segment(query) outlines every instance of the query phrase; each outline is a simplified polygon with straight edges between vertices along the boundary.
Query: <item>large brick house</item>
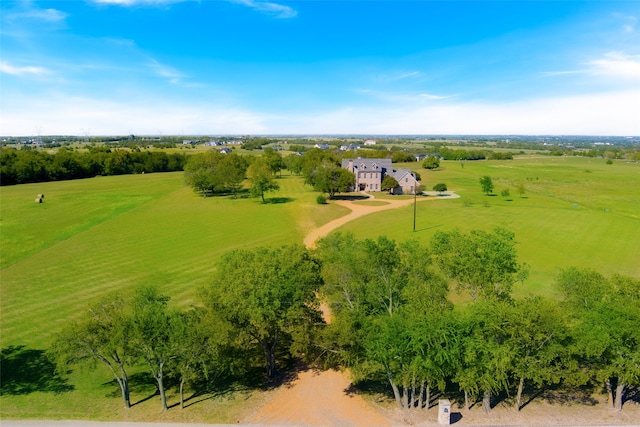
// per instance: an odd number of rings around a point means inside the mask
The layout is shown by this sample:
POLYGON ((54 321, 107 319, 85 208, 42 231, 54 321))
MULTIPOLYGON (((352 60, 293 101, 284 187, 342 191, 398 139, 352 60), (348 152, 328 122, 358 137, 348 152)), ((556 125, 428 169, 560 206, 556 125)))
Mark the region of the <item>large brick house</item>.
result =
POLYGON ((419 184, 411 171, 407 169, 395 169, 393 168, 391 159, 366 159, 359 158, 355 159, 342 159, 342 167, 355 174, 356 181, 354 191, 382 191, 382 181, 386 175, 393 176, 400 185, 392 190, 393 194, 413 194, 416 188, 419 184))

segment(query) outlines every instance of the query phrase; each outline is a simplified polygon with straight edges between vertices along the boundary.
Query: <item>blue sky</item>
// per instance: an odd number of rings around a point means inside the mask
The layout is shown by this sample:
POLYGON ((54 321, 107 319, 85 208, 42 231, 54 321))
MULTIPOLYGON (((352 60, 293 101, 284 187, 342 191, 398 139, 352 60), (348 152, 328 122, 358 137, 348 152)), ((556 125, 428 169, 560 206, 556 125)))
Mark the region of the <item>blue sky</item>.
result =
POLYGON ((510 134, 640 135, 640 1, 386 1, 132 0, 2 1, 0 7, 0 135, 226 134, 510 134))

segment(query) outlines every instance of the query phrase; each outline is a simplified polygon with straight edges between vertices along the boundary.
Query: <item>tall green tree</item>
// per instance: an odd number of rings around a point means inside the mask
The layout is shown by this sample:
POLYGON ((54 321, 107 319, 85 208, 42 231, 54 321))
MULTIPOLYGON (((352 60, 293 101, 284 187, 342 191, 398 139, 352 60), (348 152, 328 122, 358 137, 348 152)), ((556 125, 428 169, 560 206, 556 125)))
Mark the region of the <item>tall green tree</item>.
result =
POLYGON ((106 367, 118 383, 123 401, 126 408, 131 407, 129 381, 127 370, 134 358, 135 351, 131 318, 125 307, 125 301, 118 296, 113 295, 104 298, 92 306, 81 320, 71 323, 57 335, 49 353, 56 362, 61 371, 66 371, 67 366, 87 360, 99 363, 106 367))
POLYGON ((516 407, 519 412, 522 406, 522 398, 525 382, 529 382, 538 387, 546 385, 555 385, 566 379, 575 372, 576 367, 573 363, 571 349, 573 343, 566 317, 557 303, 537 297, 515 301, 502 328, 513 351, 512 368, 513 375, 518 382, 516 397, 516 407))
POLYGON ((234 198, 235 198, 242 187, 243 183, 246 178, 246 172, 248 167, 248 163, 245 157, 232 153, 230 153, 225 155, 220 161, 216 172, 220 182, 224 188, 232 193, 234 198))
POLYGON ((398 182, 393 176, 389 175, 385 175, 385 176, 382 181, 381 186, 381 190, 384 191, 391 191, 399 186, 398 182))
POLYGON ((205 291, 205 303, 211 313, 216 313, 232 326, 238 334, 244 334, 249 344, 263 353, 267 375, 270 379, 277 374, 277 357, 281 349, 293 355, 309 354, 311 350, 310 345, 315 330, 322 321, 316 294, 321 283, 320 266, 304 247, 295 245, 274 248, 239 249, 225 253, 222 257, 211 284, 205 291))
POLYGON ((167 403, 165 381, 166 366, 184 343, 174 340, 171 334, 171 325, 176 315, 170 312, 167 304, 170 298, 165 295, 160 294, 156 287, 146 286, 138 289, 133 300, 132 328, 139 353, 148 366, 152 375, 156 382, 160 396, 162 410, 167 410, 167 403))
POLYGON ((283 160, 282 155, 273 149, 268 147, 263 150, 263 154, 262 156, 269 165, 271 170, 274 175, 278 174, 284 167, 284 163, 283 160))
POLYGON ((456 280, 459 289, 469 293, 473 300, 482 299, 491 299, 504 300, 509 299, 514 284, 518 281, 524 280, 527 276, 527 269, 525 265, 518 263, 515 237, 513 233, 503 228, 499 227, 490 232, 473 230, 468 234, 463 234, 456 230, 449 232, 438 232, 434 234, 430 246, 436 263, 448 277, 456 280))
POLYGON ((355 175, 349 171, 341 167, 330 161, 324 161, 317 166, 313 172, 311 179, 311 183, 316 191, 320 191, 324 193, 328 193, 330 199, 333 199, 336 193, 344 192, 355 186, 355 175))
POLYGON ((483 192, 488 195, 493 192, 494 186, 494 185, 491 177, 489 176, 484 176, 479 180, 483 192))
POLYGON ((224 360, 221 356, 222 350, 229 342, 228 332, 223 323, 216 319, 211 322, 203 309, 190 309, 176 312, 171 318, 169 342, 177 343, 172 354, 172 362, 169 367, 173 376, 177 377, 179 384, 180 406, 184 408, 184 397, 185 387, 190 383, 209 378, 225 369, 224 360))
POLYGON ((565 297, 565 301, 574 321, 574 333, 581 366, 588 372, 592 380, 604 384, 608 392, 610 402, 617 411, 622 410, 624 394, 627 387, 640 384, 640 305, 638 301, 640 282, 636 279, 617 276, 608 279, 593 270, 571 267, 562 271, 558 279, 558 284, 565 297))
POLYGON ((218 166, 224 155, 215 150, 211 150, 204 153, 191 156, 184 167, 184 175, 185 183, 201 194, 205 197, 221 185, 220 174, 217 173, 218 166))
POLYGON ((302 171, 302 167, 303 165, 302 160, 302 156, 294 153, 284 157, 283 161, 285 166, 292 174, 296 175, 300 175, 302 171))
POLYGON ((258 158, 251 163, 247 170, 247 177, 251 184, 251 191, 254 196, 260 196, 262 200, 262 203, 265 203, 264 192, 275 191, 279 189, 279 185, 275 180, 270 165, 262 158, 258 158))
POLYGON ((422 164, 423 168, 428 169, 436 169, 440 166, 440 162, 438 158, 434 156, 428 156, 423 162, 422 164))
POLYGON ((513 362, 514 349, 508 340, 503 325, 507 321, 510 307, 509 303, 505 301, 485 300, 471 305, 465 310, 461 323, 461 358, 454 377, 465 394, 465 407, 469 409, 468 395, 477 396, 482 395, 482 410, 486 413, 491 412, 491 398, 493 394, 508 390, 510 370, 513 362))
POLYGON ((419 399, 423 397, 424 385, 444 381, 444 360, 448 358, 438 354, 436 362, 429 366, 426 359, 437 353, 436 349, 427 345, 436 343, 419 335, 423 332, 430 337, 436 337, 436 328, 418 331, 420 326, 427 328, 426 323, 421 323, 426 316, 448 310, 450 306, 446 298, 448 291, 447 282, 430 267, 427 248, 414 241, 399 244, 383 236, 375 240, 358 240, 352 235, 335 234, 319 241, 317 252, 323 262, 324 294, 331 305, 334 318, 329 327, 334 346, 332 354, 337 356, 342 363, 350 367, 357 378, 374 377, 380 373, 388 380, 399 408, 408 409, 415 406, 415 389, 420 386, 419 399))

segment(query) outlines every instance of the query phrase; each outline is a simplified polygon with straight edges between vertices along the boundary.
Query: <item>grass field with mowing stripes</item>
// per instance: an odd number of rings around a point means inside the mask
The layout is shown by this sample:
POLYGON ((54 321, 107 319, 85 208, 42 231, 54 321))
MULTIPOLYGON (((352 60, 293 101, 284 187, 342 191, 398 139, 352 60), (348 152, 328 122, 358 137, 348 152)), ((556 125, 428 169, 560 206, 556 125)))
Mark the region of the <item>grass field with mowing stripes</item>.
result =
MULTIPOLYGON (((194 303, 197 289, 206 284, 222 252, 237 247, 300 243, 309 231, 349 212, 336 204, 317 205, 316 194, 298 178, 286 175, 278 180, 282 190, 267 194, 269 203, 262 205, 258 199, 226 196, 203 199, 184 186, 182 172, 93 178, 85 180, 0 187, 0 329, 0 341, 3 351, 13 346, 16 357, 23 357, 25 364, 40 360, 54 334, 101 296, 116 291, 126 296, 141 284, 154 284, 173 298, 171 304, 185 306, 194 303), (38 193, 45 193, 44 204, 33 203, 38 193)), ((425 201, 418 203, 417 232, 413 233, 413 206, 373 214, 348 223, 337 231, 354 233, 359 238, 385 236, 398 240, 417 238, 427 243, 435 231, 484 229, 503 226, 515 232, 520 260, 530 265, 530 277, 515 289, 516 295, 536 294, 554 296, 553 282, 559 269, 573 265, 595 269, 606 275, 617 273, 640 278, 640 164, 619 162, 607 166, 603 159, 565 158, 525 156, 512 161, 444 162, 439 170, 427 171, 414 164, 401 165, 420 172, 427 189, 442 181, 462 198, 425 201), (493 197, 482 194, 478 179, 486 174, 492 177, 495 187, 493 197), (527 188, 523 198, 516 192, 520 182, 527 188), (507 188, 511 196, 499 196, 507 188)), ((243 389, 203 396, 201 401, 184 411, 171 410, 159 415, 157 398, 149 398, 155 390, 144 370, 134 371, 132 400, 139 403, 129 411, 122 409, 117 387, 102 367, 95 371, 80 367, 69 378, 73 391, 57 393, 53 390, 1 395, 0 418, 97 419, 127 421, 233 422, 261 396, 243 389)), ((174 393, 169 395, 170 405, 178 400, 174 393)), ((380 200, 393 197, 380 194, 380 200)))

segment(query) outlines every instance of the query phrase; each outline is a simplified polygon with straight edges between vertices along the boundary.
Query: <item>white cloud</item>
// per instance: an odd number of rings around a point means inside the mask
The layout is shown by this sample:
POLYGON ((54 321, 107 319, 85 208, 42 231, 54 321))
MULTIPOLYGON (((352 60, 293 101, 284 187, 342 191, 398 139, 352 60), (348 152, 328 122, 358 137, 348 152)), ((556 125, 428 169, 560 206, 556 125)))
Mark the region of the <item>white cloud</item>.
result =
POLYGON ((42 9, 32 8, 23 11, 14 13, 10 15, 10 19, 29 19, 43 21, 52 23, 64 21, 68 15, 64 12, 60 11, 56 9, 42 9))
POLYGON ((35 99, 21 96, 3 97, 1 101, 0 130, 3 135, 31 135, 35 126, 41 130, 42 135, 82 135, 85 129, 91 129, 91 135, 143 134, 220 133, 250 133, 254 134, 267 133, 269 129, 265 124, 267 117, 233 106, 178 102, 149 98, 144 102, 120 101, 52 93, 47 96, 35 99))
POLYGON ((360 89, 355 92, 369 96, 377 100, 385 103, 402 104, 421 105, 428 101, 437 101, 454 97, 457 95, 440 95, 429 93, 411 93, 400 91, 385 91, 369 89, 360 89))
POLYGON ((269 121, 269 126, 276 126, 271 133, 390 134, 568 134, 591 135, 640 135, 640 90, 580 96, 550 98, 498 103, 484 102, 470 103, 445 101, 417 107, 345 107, 319 113, 294 116, 282 116, 278 122, 269 121))
POLYGON ((34 66, 15 66, 10 64, 6 61, 0 61, 0 73, 2 73, 19 76, 34 75, 39 75, 48 74, 50 71, 46 68, 34 66))
POLYGON ((256 0, 229 0, 229 1, 247 6, 257 11, 265 13, 272 15, 277 18, 292 18, 297 16, 297 11, 294 9, 288 6, 276 3, 269 2, 256 0))
POLYGON ((602 58, 590 61, 585 64, 589 66, 589 70, 592 74, 606 76, 614 78, 620 78, 640 81, 640 55, 628 55, 622 52, 609 52, 602 58))
POLYGON ((628 34, 633 33, 635 32, 636 26, 638 22, 638 19, 634 16, 627 16, 625 20, 626 22, 623 26, 623 31, 628 34))
POLYGON ((604 54, 599 58, 588 61, 581 64, 583 67, 579 69, 541 72, 540 75, 550 77, 568 75, 585 75, 594 77, 603 78, 611 82, 621 84, 629 83, 631 81, 635 81, 640 82, 640 55, 627 54, 623 52, 615 51, 604 54))
POLYGON ((422 93, 418 95, 420 97, 419 98, 427 100, 439 100, 444 99, 451 98, 451 96, 445 96, 432 94, 426 93, 422 93))
POLYGON ((183 78, 186 77, 185 75, 172 68, 162 64, 156 60, 152 59, 150 61, 150 66, 155 73, 159 76, 167 79, 173 84, 180 83, 183 78))
POLYGON ((194 102, 161 100, 150 97, 144 101, 114 100, 53 94, 35 99, 18 95, 3 97, 0 120, 0 128, 5 135, 26 135, 32 133, 34 126, 40 127, 42 134, 81 134, 81 129, 90 129, 93 135, 122 134, 177 134, 184 133, 205 134, 209 133, 228 134, 355 134, 570 134, 593 135, 640 135, 640 89, 635 90, 567 97, 544 98, 511 102, 456 102, 451 99, 422 105, 398 106, 337 106, 320 111, 276 112, 258 111, 225 102, 194 102))

